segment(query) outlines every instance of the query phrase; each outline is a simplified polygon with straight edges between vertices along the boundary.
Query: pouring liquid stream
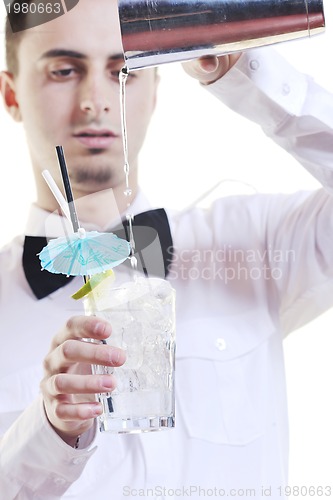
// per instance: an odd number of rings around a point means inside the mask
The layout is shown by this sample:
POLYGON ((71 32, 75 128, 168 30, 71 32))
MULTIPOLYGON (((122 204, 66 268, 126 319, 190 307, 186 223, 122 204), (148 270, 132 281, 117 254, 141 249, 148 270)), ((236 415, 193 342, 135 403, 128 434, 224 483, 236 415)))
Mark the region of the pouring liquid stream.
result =
MULTIPOLYGON (((126 108, 125 103, 126 99, 125 88, 127 79, 129 72, 128 68, 125 66, 119 71, 120 95, 120 102, 121 124, 124 158, 125 187, 124 194, 128 198, 132 195, 132 190, 129 185, 129 174, 130 168, 128 156, 128 140, 126 122, 126 108)), ((133 231, 133 226, 134 214, 126 212, 126 218, 128 222, 129 230, 129 234, 130 254, 129 258, 131 263, 132 270, 135 271, 137 268, 137 260, 135 256, 135 243, 133 231)), ((127 209, 130 207, 130 202, 128 202, 127 209)))

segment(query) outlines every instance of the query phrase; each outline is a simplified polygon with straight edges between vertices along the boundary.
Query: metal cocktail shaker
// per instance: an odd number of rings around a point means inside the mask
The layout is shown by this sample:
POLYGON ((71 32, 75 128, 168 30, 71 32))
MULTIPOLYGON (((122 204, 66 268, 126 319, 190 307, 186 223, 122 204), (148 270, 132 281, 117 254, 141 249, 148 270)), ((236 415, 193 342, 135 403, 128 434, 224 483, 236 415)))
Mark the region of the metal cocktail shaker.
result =
POLYGON ((308 36, 324 31, 325 23, 323 8, 323 0, 119 0, 119 14, 125 60, 129 71, 170 62, 183 61, 207 55, 220 55, 245 50, 249 48, 261 46, 308 36))

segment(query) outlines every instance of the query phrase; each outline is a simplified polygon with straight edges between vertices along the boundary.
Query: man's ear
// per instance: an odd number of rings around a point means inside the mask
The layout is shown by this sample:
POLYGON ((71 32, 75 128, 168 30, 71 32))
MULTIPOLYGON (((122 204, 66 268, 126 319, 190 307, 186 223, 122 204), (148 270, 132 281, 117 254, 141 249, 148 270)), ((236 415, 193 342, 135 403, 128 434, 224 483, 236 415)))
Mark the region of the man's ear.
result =
POLYGON ((21 121, 21 115, 20 111, 19 106, 16 99, 16 92, 14 78, 12 74, 8 72, 4 71, 0 73, 0 91, 2 95, 5 107, 8 112, 14 120, 18 122, 21 121))

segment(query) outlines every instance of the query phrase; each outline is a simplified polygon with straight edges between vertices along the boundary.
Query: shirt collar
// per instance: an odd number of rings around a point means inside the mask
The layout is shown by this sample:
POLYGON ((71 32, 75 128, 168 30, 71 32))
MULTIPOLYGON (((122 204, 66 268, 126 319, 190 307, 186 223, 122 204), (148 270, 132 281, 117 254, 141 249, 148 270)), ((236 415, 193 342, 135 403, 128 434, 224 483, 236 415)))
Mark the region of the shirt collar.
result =
MULTIPOLYGON (((66 217, 60 216, 58 211, 51 213, 41 208, 36 204, 32 204, 30 208, 24 234, 31 236, 45 236, 49 238, 59 237, 72 232, 71 224, 66 217)), ((140 190, 131 204, 130 210, 134 215, 147 210, 151 208, 149 201, 140 190)), ((120 223, 121 219, 125 214, 121 214, 116 219, 111 221, 104 227, 100 227, 95 224, 80 220, 80 225, 88 231, 95 230, 100 232, 109 230, 114 226, 120 223)))

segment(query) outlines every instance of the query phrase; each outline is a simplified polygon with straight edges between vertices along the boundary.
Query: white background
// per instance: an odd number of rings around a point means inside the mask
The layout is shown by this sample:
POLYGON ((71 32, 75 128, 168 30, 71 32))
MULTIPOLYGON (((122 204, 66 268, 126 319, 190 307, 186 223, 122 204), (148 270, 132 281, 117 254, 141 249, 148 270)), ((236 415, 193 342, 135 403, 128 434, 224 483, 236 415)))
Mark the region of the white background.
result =
MULTIPOLYGON (((183 208, 219 182, 228 179, 234 181, 224 182, 214 191, 214 196, 240 192, 290 192, 300 189, 311 189, 317 187, 317 182, 283 151, 269 141, 255 125, 240 118, 221 105, 195 82, 185 75, 178 63, 159 68, 162 78, 159 94, 159 101, 141 158, 141 184, 153 203, 170 206, 170 201, 175 208, 183 208)), ((333 403, 332 330, 333 312, 329 312, 306 327, 292 334, 285 342, 286 363, 290 419, 291 448, 290 459, 290 485, 333 485, 333 403)), ((1 175, 0 192, 0 206, 1 220, 0 247, 23 229, 27 210, 35 195, 33 182, 23 134, 20 125, 12 123, 0 105, 0 135, 1 139, 0 160, 1 175)), ((299 69, 311 75, 324 86, 333 92, 333 7, 332 0, 324 0, 327 30, 325 34, 310 39, 281 44, 277 48, 299 69)), ((1 30, 0 63, 4 68, 3 35, 1 30)), ((4 17, 4 7, 1 1, 0 20, 4 17)))

